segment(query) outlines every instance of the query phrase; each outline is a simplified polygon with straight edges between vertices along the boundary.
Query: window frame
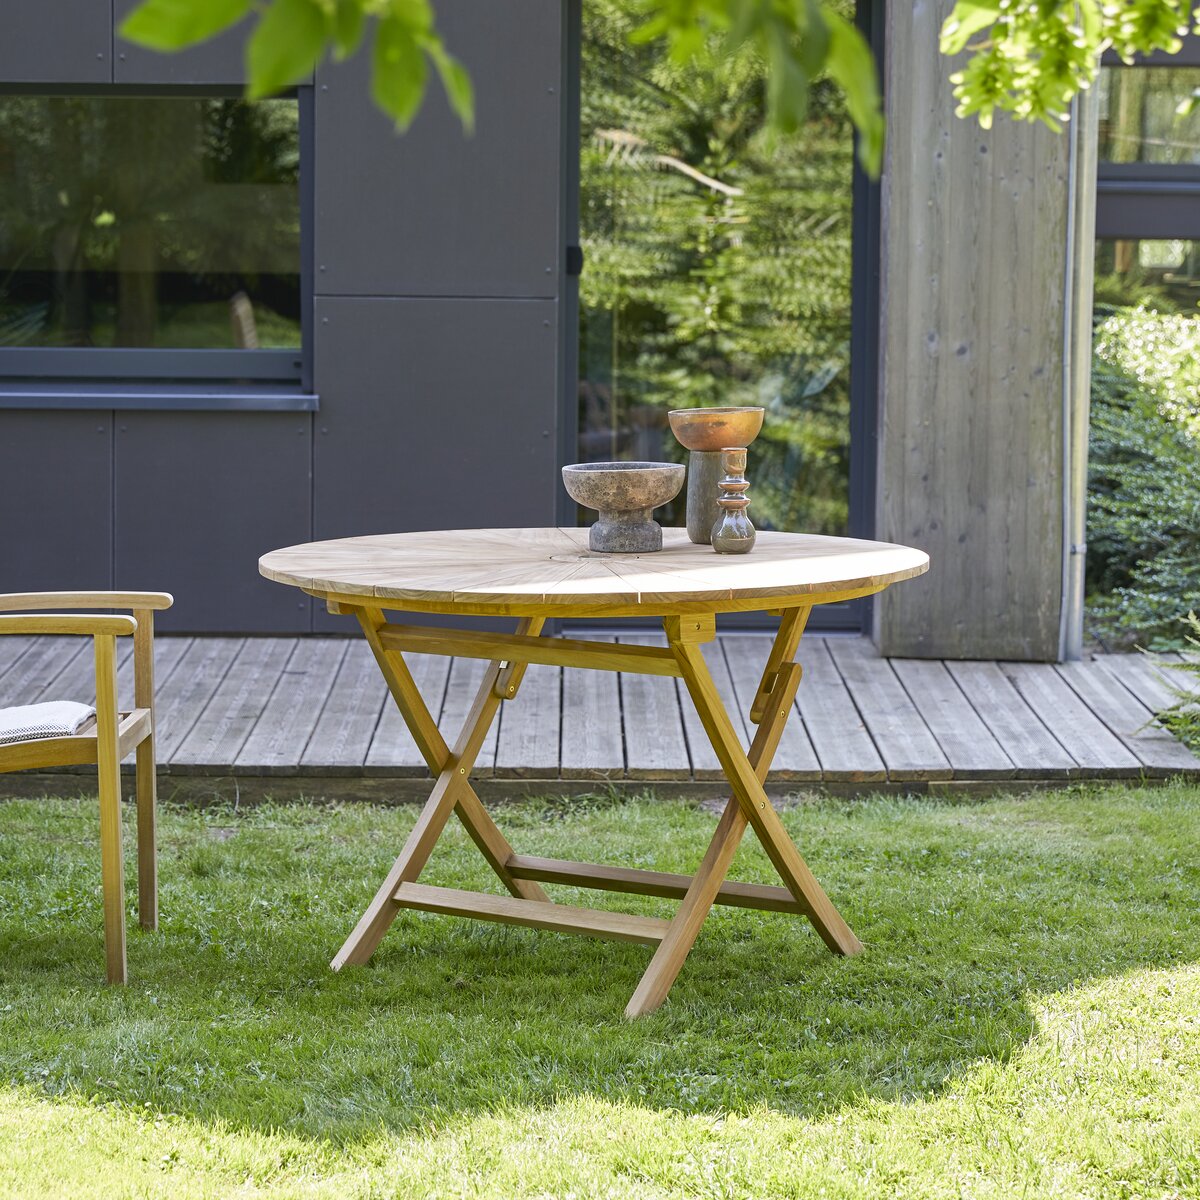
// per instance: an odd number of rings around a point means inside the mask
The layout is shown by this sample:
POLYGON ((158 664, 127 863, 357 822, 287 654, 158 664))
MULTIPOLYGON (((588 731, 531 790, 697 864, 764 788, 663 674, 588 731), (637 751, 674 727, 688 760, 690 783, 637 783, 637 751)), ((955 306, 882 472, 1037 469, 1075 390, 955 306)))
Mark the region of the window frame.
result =
MULTIPOLYGON (((1200 164, 1119 163, 1097 160, 1096 240, 1173 239, 1200 240, 1200 164)), ((1101 67, 1134 71, 1147 68, 1175 68, 1200 67, 1200 36, 1189 35, 1177 56, 1157 52, 1126 63, 1110 50, 1102 56, 1101 67)))
MULTIPOLYGON (((313 389, 312 357, 314 278, 313 223, 313 174, 314 98, 312 85, 300 85, 279 95, 298 104, 300 251, 300 346, 295 348, 229 349, 0 346, 0 408, 119 408, 222 409, 314 411, 318 405, 313 389)), ((0 99, 12 96, 76 96, 100 99, 138 97, 216 99, 243 98, 243 88, 229 85, 2 85, 0 99)))

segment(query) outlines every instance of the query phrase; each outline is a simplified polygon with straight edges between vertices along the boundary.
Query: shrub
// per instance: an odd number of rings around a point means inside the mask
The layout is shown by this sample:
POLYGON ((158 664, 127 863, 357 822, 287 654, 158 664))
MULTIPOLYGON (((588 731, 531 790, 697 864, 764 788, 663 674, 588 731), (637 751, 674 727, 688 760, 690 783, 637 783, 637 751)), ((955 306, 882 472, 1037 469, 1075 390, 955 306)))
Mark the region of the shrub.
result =
POLYGON ((1096 333, 1091 412, 1088 535, 1089 615, 1096 634, 1165 648, 1181 645, 1180 623, 1189 611, 1200 607, 1200 413, 1195 399, 1200 385, 1200 318, 1155 313, 1141 307, 1113 312, 1099 323, 1096 333))

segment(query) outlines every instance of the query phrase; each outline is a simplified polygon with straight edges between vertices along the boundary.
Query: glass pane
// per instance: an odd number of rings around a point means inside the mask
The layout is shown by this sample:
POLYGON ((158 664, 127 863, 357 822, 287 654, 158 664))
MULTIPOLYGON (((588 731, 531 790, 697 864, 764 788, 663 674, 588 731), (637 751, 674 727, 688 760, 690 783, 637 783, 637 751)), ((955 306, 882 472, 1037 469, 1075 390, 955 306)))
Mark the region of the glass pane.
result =
POLYGON ((298 103, 291 98, 256 103, 216 98, 0 96, 0 346, 214 348, 296 347, 300 345, 298 139, 298 103))
POLYGON ((1182 645, 1185 614, 1200 610, 1200 369, 1200 242, 1152 239, 1097 242, 1089 459, 1087 595, 1090 630, 1112 647, 1182 645))
MULTIPOLYGON (((668 409, 712 405, 762 405, 768 410, 764 430, 750 451, 751 513, 757 526, 844 534, 848 519, 849 404, 853 139, 841 97, 826 81, 814 87, 807 124, 796 137, 772 140, 764 130, 764 77, 760 62, 749 56, 691 68, 668 64, 646 47, 629 47, 625 34, 642 19, 633 0, 589 0, 584 6, 581 95, 581 235, 586 259, 581 281, 579 456, 581 460, 684 460, 666 422, 668 409)), ((658 519, 682 525, 683 496, 658 519)))
POLYGON ((1099 130, 1099 156, 1102 161, 1118 163, 1200 164, 1200 104, 1192 111, 1191 100, 1200 90, 1200 67, 1106 67, 1101 70, 1099 84, 1100 123, 1099 130))

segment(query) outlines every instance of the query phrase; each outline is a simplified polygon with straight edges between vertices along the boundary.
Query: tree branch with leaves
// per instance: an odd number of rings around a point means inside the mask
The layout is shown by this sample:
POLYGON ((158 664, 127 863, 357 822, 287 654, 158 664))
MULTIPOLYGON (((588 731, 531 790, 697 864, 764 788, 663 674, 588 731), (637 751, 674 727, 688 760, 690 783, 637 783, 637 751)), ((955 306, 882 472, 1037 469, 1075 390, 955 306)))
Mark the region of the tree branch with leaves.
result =
MULTIPOLYGON (((432 68, 465 129, 473 127, 474 99, 469 73, 450 52, 438 30, 433 0, 143 0, 121 24, 123 38, 159 51, 176 51, 206 40, 254 15, 256 21, 247 41, 248 96, 265 97, 302 81, 327 54, 343 60, 371 41, 373 100, 403 131, 420 111, 432 68)), ((1101 52, 1111 47, 1126 59, 1156 51, 1177 52, 1195 17, 1192 0, 959 0, 941 30, 941 53, 968 58, 951 76, 960 117, 975 116, 986 128, 997 111, 1057 128, 1067 118, 1072 99, 1095 80, 1101 52)), ((644 18, 631 37, 659 45, 675 62, 690 62, 717 34, 732 51, 748 47, 761 56, 767 70, 768 120, 781 133, 795 132, 804 120, 812 82, 827 75, 843 90, 859 139, 859 158, 868 173, 877 177, 883 163, 884 118, 874 57, 860 31, 825 0, 641 0, 644 18)))

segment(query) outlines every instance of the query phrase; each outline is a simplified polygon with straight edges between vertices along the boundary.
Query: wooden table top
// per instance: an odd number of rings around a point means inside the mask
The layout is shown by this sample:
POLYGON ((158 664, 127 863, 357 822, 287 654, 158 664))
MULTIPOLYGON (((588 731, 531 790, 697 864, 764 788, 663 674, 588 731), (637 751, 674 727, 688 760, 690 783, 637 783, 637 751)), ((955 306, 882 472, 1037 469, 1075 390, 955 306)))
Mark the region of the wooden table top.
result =
POLYGON ((326 597, 371 598, 384 608, 505 615, 666 615, 690 612, 750 611, 848 599, 924 573, 930 561, 924 552, 901 545, 827 536, 760 531, 754 551, 744 556, 717 555, 710 547, 692 544, 684 529, 664 529, 664 550, 641 555, 595 553, 588 549, 588 528, 543 528, 434 531, 365 536, 311 543, 275 550, 260 558, 261 575, 326 597))

